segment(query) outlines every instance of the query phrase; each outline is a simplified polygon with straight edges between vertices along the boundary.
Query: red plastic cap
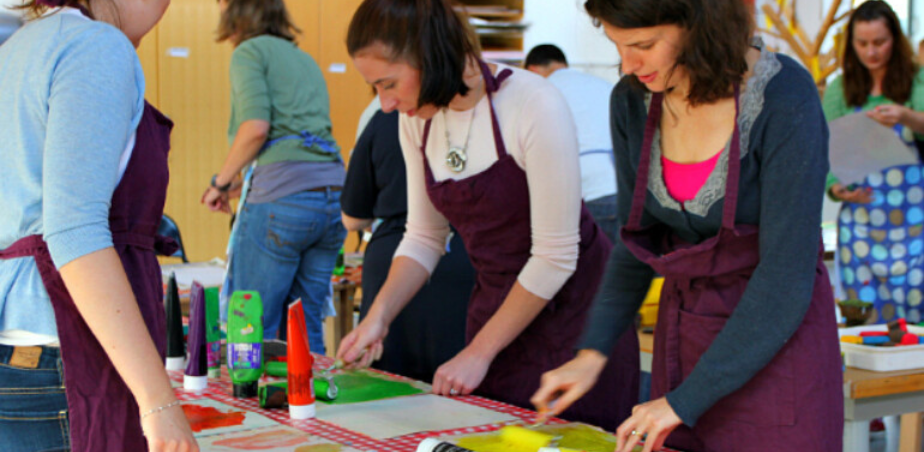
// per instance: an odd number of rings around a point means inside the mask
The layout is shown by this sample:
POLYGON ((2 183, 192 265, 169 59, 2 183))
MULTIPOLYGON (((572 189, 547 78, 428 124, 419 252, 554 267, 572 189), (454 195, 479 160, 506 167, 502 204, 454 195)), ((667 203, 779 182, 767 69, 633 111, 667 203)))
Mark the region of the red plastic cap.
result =
POLYGON ((902 345, 918 345, 919 343, 919 337, 915 335, 910 333, 906 333, 902 338, 901 342, 899 343, 902 345))
POLYGON ((251 298, 251 294, 244 294, 243 298, 246 300, 250 300, 251 298))

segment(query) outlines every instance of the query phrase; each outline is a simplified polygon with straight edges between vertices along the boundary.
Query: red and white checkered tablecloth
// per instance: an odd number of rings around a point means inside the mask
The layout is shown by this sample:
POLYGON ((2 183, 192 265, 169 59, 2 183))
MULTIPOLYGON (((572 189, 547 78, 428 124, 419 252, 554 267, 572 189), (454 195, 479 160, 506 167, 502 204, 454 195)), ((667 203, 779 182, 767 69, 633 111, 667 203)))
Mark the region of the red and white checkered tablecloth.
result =
MULTIPOLYGON (((187 392, 181 386, 175 389, 176 395, 181 401, 193 401, 203 399, 212 399, 237 408, 265 416, 280 423, 329 440, 364 451, 375 452, 415 452, 418 445, 423 439, 430 437, 442 437, 474 433, 485 433, 499 429, 505 424, 495 424, 440 431, 429 431, 383 440, 377 440, 353 431, 342 428, 334 424, 315 419, 305 420, 291 420, 287 410, 269 410, 260 408, 257 398, 242 399, 233 397, 231 380, 224 366, 220 380, 210 380, 208 387, 203 393, 198 394, 187 392)), ((536 416, 536 412, 476 396, 455 397, 456 400, 498 412, 507 414, 528 422, 532 421, 536 416)), ((315 356, 315 369, 321 369, 329 366, 334 362, 331 358, 323 356, 315 356)), ((173 371, 169 372, 172 380, 182 383, 184 372, 173 371)), ((278 381, 282 379, 271 377, 264 377, 261 382, 278 381)), ((565 421, 553 419, 551 423, 565 423, 565 421)), ((402 377, 382 372, 397 378, 412 381, 402 377)), ((661 452, 677 452, 666 448, 661 452)))

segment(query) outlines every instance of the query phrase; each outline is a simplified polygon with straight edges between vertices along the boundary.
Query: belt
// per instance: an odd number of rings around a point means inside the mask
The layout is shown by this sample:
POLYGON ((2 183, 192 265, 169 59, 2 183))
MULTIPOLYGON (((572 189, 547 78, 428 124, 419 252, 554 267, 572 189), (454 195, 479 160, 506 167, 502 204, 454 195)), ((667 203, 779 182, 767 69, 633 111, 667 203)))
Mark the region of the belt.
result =
POLYGON ((329 190, 335 192, 341 191, 343 187, 339 186, 321 186, 323 187, 318 187, 310 189, 305 190, 307 191, 312 192, 325 192, 329 190))

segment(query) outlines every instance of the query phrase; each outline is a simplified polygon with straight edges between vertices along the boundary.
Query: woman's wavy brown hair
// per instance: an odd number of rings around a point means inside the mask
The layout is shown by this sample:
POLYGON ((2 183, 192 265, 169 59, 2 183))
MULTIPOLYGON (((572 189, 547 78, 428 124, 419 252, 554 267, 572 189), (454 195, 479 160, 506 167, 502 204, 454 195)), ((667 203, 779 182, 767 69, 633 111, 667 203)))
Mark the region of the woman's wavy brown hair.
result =
POLYGON ((469 89, 462 79, 469 57, 480 58, 480 47, 476 36, 464 15, 453 10, 453 4, 448 0, 365 0, 359 7, 351 20, 346 41, 349 54, 353 57, 359 52, 377 43, 383 44, 392 54, 384 56, 391 61, 402 61, 420 71, 420 91, 417 106, 432 105, 439 107, 447 106, 456 95, 466 95, 469 89))
POLYGON ((228 7, 222 12, 217 32, 217 42, 229 40, 236 45, 242 43, 248 39, 263 35, 275 36, 292 42, 296 42, 296 35, 302 33, 293 23, 283 0, 227 0, 228 7))
POLYGON ((913 81, 917 71, 911 44, 901 30, 900 22, 889 4, 883 1, 873 0, 861 4, 852 14, 847 26, 846 44, 842 66, 844 95, 848 106, 859 107, 865 105, 873 86, 872 76, 862 63, 853 47, 854 27, 857 22, 884 21, 893 38, 892 54, 889 60, 881 87, 883 95, 898 104, 904 104, 910 99, 913 81))
MULTIPOLYGON (((692 105, 707 104, 732 96, 734 85, 741 83, 748 68, 746 56, 749 49, 754 27, 750 11, 743 0, 586 0, 584 7, 598 26, 604 22, 614 27, 626 29, 652 27, 662 25, 677 25, 685 31, 684 43, 678 54, 675 67, 682 65, 690 80, 690 90, 687 100, 692 105)), ((633 75, 632 80, 639 85, 643 86, 633 75)))

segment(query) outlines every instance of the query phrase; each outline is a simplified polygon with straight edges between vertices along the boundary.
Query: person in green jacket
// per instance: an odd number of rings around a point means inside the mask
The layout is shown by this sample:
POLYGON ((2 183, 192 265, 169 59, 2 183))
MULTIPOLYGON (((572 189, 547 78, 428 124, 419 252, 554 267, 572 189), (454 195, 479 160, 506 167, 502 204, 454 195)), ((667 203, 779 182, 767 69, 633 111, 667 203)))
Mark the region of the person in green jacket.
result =
MULTIPOLYGON (((853 12, 847 26, 847 42, 842 63, 843 74, 835 79, 826 89, 823 100, 823 109, 828 122, 856 112, 861 112, 885 126, 893 129, 911 147, 917 148, 916 153, 924 149, 924 75, 916 63, 910 42, 902 32, 900 22, 889 4, 884 1, 872 0, 862 4, 853 12)), ((829 173, 825 191, 834 200, 858 203, 868 203, 872 201, 870 194, 862 189, 851 190, 840 182, 834 175, 829 173)))
POLYGON ((228 253, 230 265, 222 291, 222 317, 227 316, 227 295, 239 290, 257 291, 264 303, 264 338, 286 337, 281 327, 287 302, 300 298, 304 309, 311 351, 324 354, 322 320, 332 310, 328 302, 331 293, 330 279, 346 233, 340 220, 340 192, 346 175, 339 147, 332 136, 329 95, 323 73, 315 60, 296 45, 295 37, 299 30, 293 25, 283 0, 219 0, 221 14, 217 40, 230 42, 234 47, 230 62, 231 110, 228 134, 230 149, 224 164, 212 178, 201 200, 212 210, 230 213, 229 198, 235 186, 235 177, 243 170, 247 171, 235 222, 229 241, 228 253))

